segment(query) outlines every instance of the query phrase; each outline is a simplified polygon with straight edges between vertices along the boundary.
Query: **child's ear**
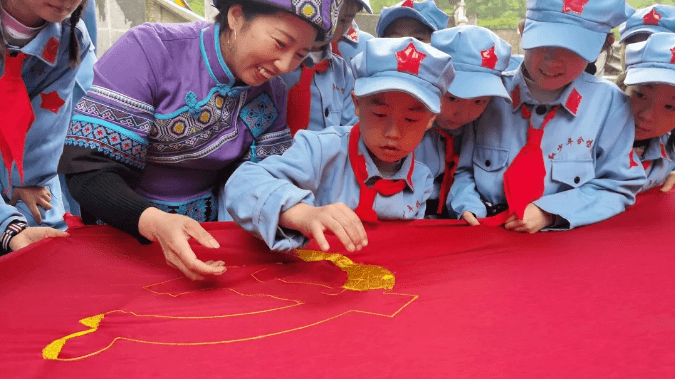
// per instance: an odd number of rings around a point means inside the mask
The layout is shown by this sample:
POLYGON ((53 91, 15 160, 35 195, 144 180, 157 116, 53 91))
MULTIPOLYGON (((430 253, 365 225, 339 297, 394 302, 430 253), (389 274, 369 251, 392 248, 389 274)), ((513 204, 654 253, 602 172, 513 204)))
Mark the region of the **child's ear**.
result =
POLYGON ((359 98, 355 96, 354 92, 352 90, 351 95, 354 104, 355 110, 355 115, 358 117, 360 117, 359 106, 359 98))
POLYGON ((429 130, 433 125, 438 115, 439 114, 433 114, 429 121, 429 122, 425 130, 429 130))
POLYGON ((229 7, 227 18, 228 16, 228 25, 229 29, 234 30, 232 31, 240 30, 243 25, 244 21, 243 7, 239 4, 235 4, 229 7))

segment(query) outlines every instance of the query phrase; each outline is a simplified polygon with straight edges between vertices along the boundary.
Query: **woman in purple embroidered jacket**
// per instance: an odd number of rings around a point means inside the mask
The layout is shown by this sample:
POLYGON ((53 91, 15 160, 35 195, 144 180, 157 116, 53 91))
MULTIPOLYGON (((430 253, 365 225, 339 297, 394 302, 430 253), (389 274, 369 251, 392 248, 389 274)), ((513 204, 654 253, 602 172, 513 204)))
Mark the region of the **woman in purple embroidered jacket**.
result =
POLYGON ((203 279, 204 275, 218 275, 225 271, 224 262, 201 262, 189 247, 188 239, 193 238, 206 247, 217 248, 219 243, 197 223, 217 219, 217 189, 241 161, 256 161, 284 151, 293 143, 285 119, 286 88, 277 75, 294 70, 304 58, 315 40, 330 39, 341 2, 334 0, 309 0, 300 4, 291 0, 213 0, 219 11, 215 24, 200 22, 189 24, 145 24, 128 31, 96 64, 93 88, 78 103, 68 131, 59 170, 66 174, 69 190, 81 206, 84 221, 100 220, 144 240, 160 242, 168 264, 180 270, 191 279, 203 279))

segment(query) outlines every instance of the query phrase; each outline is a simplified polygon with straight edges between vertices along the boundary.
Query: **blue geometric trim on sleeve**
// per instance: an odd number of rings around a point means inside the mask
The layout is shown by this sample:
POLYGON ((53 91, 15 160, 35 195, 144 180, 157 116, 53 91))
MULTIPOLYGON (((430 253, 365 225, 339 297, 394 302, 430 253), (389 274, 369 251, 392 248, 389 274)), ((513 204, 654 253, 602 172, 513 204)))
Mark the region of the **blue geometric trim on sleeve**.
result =
POLYGON ((183 202, 168 202, 145 198, 156 207, 164 212, 183 215, 191 218, 199 222, 217 221, 217 205, 216 200, 213 194, 208 194, 183 202))
POLYGON ((98 151, 110 157, 119 162, 139 169, 144 170, 146 165, 147 145, 122 134, 117 131, 95 123, 72 120, 69 126, 65 141, 66 145, 78 146, 98 151))
POLYGON ((239 116, 246 125, 256 139, 272 125, 279 115, 278 111, 270 97, 265 93, 263 93, 242 107, 239 116))

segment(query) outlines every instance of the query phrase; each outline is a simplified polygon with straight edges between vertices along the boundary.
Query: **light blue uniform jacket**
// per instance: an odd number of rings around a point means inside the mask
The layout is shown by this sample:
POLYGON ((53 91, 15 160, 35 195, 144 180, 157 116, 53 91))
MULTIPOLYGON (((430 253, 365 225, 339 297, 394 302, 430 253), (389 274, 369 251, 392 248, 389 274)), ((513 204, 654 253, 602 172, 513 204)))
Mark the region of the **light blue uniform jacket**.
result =
MULTIPOLYGON (((323 59, 330 59, 330 68, 323 73, 315 72, 311 86, 310 120, 307 130, 319 131, 332 126, 355 125, 358 121, 351 96, 355 80, 350 67, 343 58, 333 54, 328 49, 324 55, 323 59)), ((295 70, 281 76, 289 91, 300 80, 302 65, 295 70)))
POLYGON ((351 27, 347 32, 338 42, 338 47, 342 56, 351 68, 352 66, 352 59, 358 54, 365 49, 366 42, 375 37, 370 34, 359 29, 355 21, 353 21, 351 27))
MULTIPOLYGON (((66 21, 62 23, 50 23, 29 43, 21 48, 8 46, 9 51, 20 51, 29 56, 24 62, 22 76, 26 85, 36 119, 27 132, 24 157, 24 180, 21 184, 19 173, 14 165, 10 194, 4 192, 10 187, 8 172, 2 167, 0 175, 0 188, 3 202, 0 206, 0 232, 4 231, 9 223, 15 220, 24 220, 32 227, 37 224, 27 206, 20 200, 15 207, 9 205, 13 188, 32 186, 45 187, 50 190, 52 209, 48 211, 40 208, 43 220, 41 225, 62 229, 66 228, 63 218, 64 208, 59 180, 57 176, 57 166, 63 149, 66 131, 69 123, 73 105, 72 98, 78 70, 70 68, 68 58, 70 31, 70 24, 66 21)), ((76 27, 77 39, 80 44, 81 62, 90 62, 94 53, 90 48, 90 40, 84 22, 80 21, 76 27)), ((0 72, 4 72, 4 64, 0 63, 0 72)))
POLYGON ((504 83, 513 100, 513 105, 501 98, 493 98, 481 117, 465 129, 462 151, 447 206, 459 218, 464 211, 471 211, 479 218, 487 216, 484 201, 493 204, 506 204, 503 183, 504 172, 524 145, 527 137, 528 121, 522 117, 520 108, 526 104, 533 104, 531 122, 539 129, 547 111, 552 105, 561 104, 555 116, 546 127, 541 144, 546 171, 544 196, 534 202, 540 209, 557 216, 559 228, 572 228, 604 220, 621 212, 635 201, 635 193, 644 185, 646 178, 641 165, 631 164, 632 145, 634 136, 634 124, 627 96, 614 85, 603 79, 584 73, 570 84, 553 104, 541 104, 532 98, 522 76, 522 70, 517 70, 504 75, 504 83))
MULTIPOLYGON (((319 207, 335 203, 343 203, 353 210, 358 206, 360 188, 350 163, 348 151, 350 127, 338 127, 319 132, 301 131, 296 134, 293 146, 281 156, 270 157, 256 164, 246 161, 233 174, 225 185, 225 207, 236 222, 242 227, 262 239, 272 250, 287 250, 300 247, 308 240, 298 232, 278 227, 279 215, 300 202, 319 207)), ((373 207, 380 219, 422 219, 426 208, 425 203, 433 190, 433 178, 428 168, 420 162, 415 162, 410 181, 407 176, 413 163, 413 153, 404 160, 401 169, 388 179, 404 179, 408 185, 403 191, 388 197, 376 195, 373 207)), ((369 185, 382 176, 368 154, 364 144, 359 141, 359 152, 364 155, 369 178, 365 183, 369 185)))
MULTIPOLYGON (((434 178, 434 189, 429 200, 438 200, 445 169, 445 158, 446 150, 444 137, 436 131, 437 126, 435 125, 426 132, 420 144, 415 151, 415 159, 425 164, 430 170, 434 178)), ((455 136, 454 144, 455 152, 459 154, 461 150, 462 134, 465 127, 463 126, 457 129, 446 131, 447 133, 455 136)))
POLYGON ((669 141, 671 133, 650 139, 640 159, 647 176, 647 181, 640 191, 645 191, 658 186, 662 185, 668 176, 675 168, 675 144, 669 141))

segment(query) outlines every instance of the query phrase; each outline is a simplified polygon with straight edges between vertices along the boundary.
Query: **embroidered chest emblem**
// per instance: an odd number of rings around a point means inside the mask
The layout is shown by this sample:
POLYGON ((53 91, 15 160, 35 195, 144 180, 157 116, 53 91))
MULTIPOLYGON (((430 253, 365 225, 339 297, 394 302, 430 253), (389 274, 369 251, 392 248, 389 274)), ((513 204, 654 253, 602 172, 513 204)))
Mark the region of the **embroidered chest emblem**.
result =
POLYGON ((670 63, 675 63, 675 47, 674 47, 670 49, 671 54, 671 58, 670 63))
POLYGON ((270 97, 265 93, 263 93, 244 106, 240 113, 240 118, 247 126, 255 138, 257 138, 273 124, 279 115, 278 111, 270 97))
POLYGON ((57 114, 62 106, 65 104, 65 101, 60 97, 56 91, 45 94, 45 93, 40 94, 42 102, 40 106, 43 109, 50 111, 55 114, 57 114))
POLYGON ((493 46, 486 50, 480 52, 482 60, 481 66, 485 67, 492 69, 495 69, 498 59, 495 53, 495 47, 493 44, 493 46))
POLYGON ((658 25, 660 20, 662 16, 657 12, 655 8, 651 8, 653 9, 648 13, 643 16, 643 23, 646 25, 658 25))
POLYGON ((637 167, 639 165, 636 163, 635 156, 635 151, 631 149, 630 153, 629 154, 629 168, 637 167))
POLYGON ((588 2, 590 0, 564 0, 563 8, 562 12, 565 13, 574 12, 572 13, 582 14, 583 11, 585 6, 588 2))
POLYGON ((347 38, 354 42, 358 42, 358 33, 356 29, 355 29, 353 25, 350 25, 350 27, 347 33, 347 38))
POLYGON ((42 53, 42 58, 53 65, 56 61, 57 56, 60 43, 55 37, 51 37, 46 44, 42 53))
POLYGON ((406 47, 406 48, 396 53, 395 56, 398 62, 397 70, 401 72, 408 72, 416 75, 418 74, 421 63, 425 58, 426 54, 422 53, 417 50, 412 42, 406 47))
POLYGON ((661 142, 660 145, 660 153, 662 158, 666 158, 668 157, 666 151, 665 145, 661 142))

